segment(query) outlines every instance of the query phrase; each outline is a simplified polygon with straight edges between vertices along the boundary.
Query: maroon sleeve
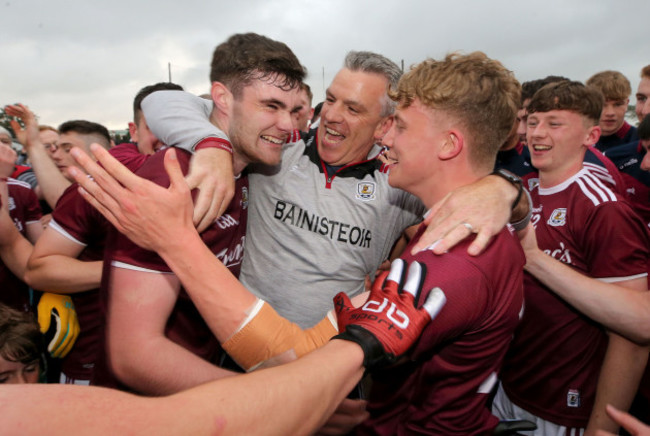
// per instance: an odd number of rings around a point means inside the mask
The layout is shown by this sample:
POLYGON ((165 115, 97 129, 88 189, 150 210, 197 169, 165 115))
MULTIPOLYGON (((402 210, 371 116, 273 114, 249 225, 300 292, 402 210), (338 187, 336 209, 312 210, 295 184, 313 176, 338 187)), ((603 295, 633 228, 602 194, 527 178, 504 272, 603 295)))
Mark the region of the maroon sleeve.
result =
MULTIPOLYGON (((122 234, 118 234, 111 255, 111 260, 114 266, 116 261, 130 266, 164 272, 172 272, 159 255, 155 252, 143 249, 122 234)), ((164 187, 168 187, 170 183, 168 176, 165 170, 163 160, 165 151, 161 150, 149 158, 136 173, 138 175, 164 187)), ((191 156, 189 152, 178 150, 177 155, 183 173, 187 173, 191 156)))

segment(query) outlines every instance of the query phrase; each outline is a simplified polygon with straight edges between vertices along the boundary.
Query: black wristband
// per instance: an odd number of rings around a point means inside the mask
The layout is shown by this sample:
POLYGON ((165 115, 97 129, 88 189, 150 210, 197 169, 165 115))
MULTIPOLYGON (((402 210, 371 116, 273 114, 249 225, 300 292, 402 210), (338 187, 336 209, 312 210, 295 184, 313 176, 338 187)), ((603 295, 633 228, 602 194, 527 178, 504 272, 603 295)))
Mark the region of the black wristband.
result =
POLYGON ((384 367, 396 361, 396 356, 386 352, 378 339, 374 335, 364 328, 357 325, 352 324, 347 326, 345 331, 331 338, 351 341, 357 343, 362 349, 364 353, 364 360, 363 365, 368 370, 372 370, 384 367))
POLYGON ((507 170, 500 168, 493 171, 491 175, 499 176, 513 185, 515 185, 518 187, 518 191, 517 196, 514 201, 511 207, 511 210, 514 210, 521 198, 523 193, 523 182, 521 178, 507 170))

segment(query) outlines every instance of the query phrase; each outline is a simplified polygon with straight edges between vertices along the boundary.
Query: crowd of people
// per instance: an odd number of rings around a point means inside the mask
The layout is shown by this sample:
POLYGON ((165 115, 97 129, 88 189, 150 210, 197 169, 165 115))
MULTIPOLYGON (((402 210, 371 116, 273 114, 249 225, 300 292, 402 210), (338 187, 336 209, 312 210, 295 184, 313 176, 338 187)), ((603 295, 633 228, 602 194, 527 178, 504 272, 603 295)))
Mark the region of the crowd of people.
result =
POLYGON ((0 427, 28 433, 141 432, 237 434, 477 435, 490 434, 574 435, 617 434, 621 425, 631 434, 650 434, 650 375, 650 303, 648 279, 650 260, 650 65, 643 68, 636 96, 637 128, 624 120, 632 92, 629 81, 618 71, 597 72, 585 84, 557 75, 520 84, 508 67, 480 52, 424 60, 406 72, 377 52, 351 51, 316 107, 302 64, 286 44, 251 33, 233 35, 215 48, 210 68, 211 93, 196 97, 172 82, 144 86, 134 99, 129 143, 115 145, 106 127, 88 120, 71 120, 55 128, 40 124, 25 104, 6 105, 13 132, 0 129, 0 382, 17 385, 0 387, 0 427), (12 148, 12 140, 23 144, 24 163, 12 148), (35 403, 44 412, 32 418, 35 403))

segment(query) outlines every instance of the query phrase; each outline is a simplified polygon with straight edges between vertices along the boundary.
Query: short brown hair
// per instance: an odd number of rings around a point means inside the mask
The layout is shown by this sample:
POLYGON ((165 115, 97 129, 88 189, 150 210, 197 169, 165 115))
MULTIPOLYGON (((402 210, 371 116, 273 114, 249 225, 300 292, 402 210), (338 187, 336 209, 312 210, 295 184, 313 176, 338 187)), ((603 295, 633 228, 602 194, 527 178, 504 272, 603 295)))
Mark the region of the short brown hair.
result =
POLYGON ((564 81, 551 83, 541 88, 533 97, 528 107, 529 114, 536 112, 548 112, 554 110, 566 110, 578 113, 582 115, 595 125, 598 125, 604 100, 602 93, 593 87, 589 87, 577 81, 564 81))
POLYGON ((640 77, 643 78, 645 77, 650 78, 650 65, 646 65, 648 66, 643 67, 641 71, 640 77))
POLYGON ((391 97, 402 107, 408 107, 416 98, 423 104, 432 109, 443 111, 460 122, 470 136, 467 140, 469 144, 469 155, 474 163, 481 166, 494 165, 496 154, 511 130, 520 104, 521 87, 511 71, 507 70, 500 62, 489 58, 482 52, 474 52, 466 55, 456 53, 448 54, 443 61, 428 59, 412 68, 400 81, 396 92, 391 93, 391 97))
POLYGON ((0 303, 0 356, 7 361, 29 364, 41 358, 44 350, 43 338, 38 325, 31 313, 22 312, 0 303))
POLYGON ((608 70, 597 73, 587 80, 586 85, 598 89, 603 95, 606 100, 624 100, 628 98, 632 92, 629 80, 621 73, 617 71, 608 70))
POLYGON ((217 46, 214 52, 211 65, 210 78, 211 82, 221 82, 232 92, 235 97, 240 97, 242 89, 256 79, 277 83, 281 89, 287 90, 299 87, 307 73, 295 55, 286 44, 271 39, 254 33, 234 34, 225 42, 217 46))

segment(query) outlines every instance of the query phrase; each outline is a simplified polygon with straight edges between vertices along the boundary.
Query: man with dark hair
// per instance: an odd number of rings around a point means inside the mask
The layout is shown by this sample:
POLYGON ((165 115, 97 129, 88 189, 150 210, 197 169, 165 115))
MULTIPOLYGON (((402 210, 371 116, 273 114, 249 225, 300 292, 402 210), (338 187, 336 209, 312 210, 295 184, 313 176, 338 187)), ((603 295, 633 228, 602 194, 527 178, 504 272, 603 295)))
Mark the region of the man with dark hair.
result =
MULTIPOLYGON (((104 285, 107 290, 107 355, 112 375, 132 389, 147 394, 171 393, 231 374, 215 365, 222 354, 216 339, 203 320, 178 279, 160 257, 154 253, 140 248, 124 236, 117 236, 108 253, 112 263, 104 285), (132 300, 137 298, 139 305, 133 305, 132 300)), ((233 170, 237 175, 235 196, 224 214, 201 234, 203 241, 216 256, 237 276, 240 268, 248 210, 248 179, 242 172, 249 163, 258 162, 273 165, 279 163, 282 146, 294 130, 290 113, 298 104, 298 95, 305 70, 289 48, 284 44, 256 34, 235 34, 215 49, 211 66, 212 98, 206 114, 218 129, 216 134, 193 145, 195 150, 208 146, 232 150, 233 170)), ((159 153, 150 158, 136 173, 163 186, 170 183, 163 167, 163 154, 159 153)), ((177 155, 184 171, 188 170, 190 154, 184 152, 177 155)), ((191 123, 182 123, 182 129, 191 128, 191 123)), ((149 98, 154 97, 156 92, 143 101, 143 107, 149 98)), ((145 112, 148 122, 151 115, 145 112)))
POLYGON ((586 85, 598 89, 603 95, 605 100, 599 124, 602 132, 601 136, 595 147, 603 152, 608 149, 635 141, 637 137, 636 132, 636 128, 625 121, 625 115, 627 111, 631 90, 631 86, 627 78, 621 72, 608 70, 600 72, 594 75, 587 80, 586 85))
POLYGON ((52 209, 62 194, 72 184, 65 173, 65 169, 74 164, 68 153, 73 146, 81 147, 86 150, 91 143, 96 142, 108 149, 111 145, 111 139, 108 130, 100 124, 84 120, 74 120, 63 123, 60 127, 60 136, 57 143, 52 143, 48 150, 44 147, 39 132, 36 117, 27 107, 21 104, 6 106, 5 110, 7 114, 22 119, 26 128, 22 128, 16 120, 11 120, 11 125, 17 137, 24 147, 27 153, 37 179, 43 197, 52 209))
MULTIPOLYGON (((110 225, 96 210, 88 205, 78 192, 78 186, 74 184, 67 188, 61 196, 52 214, 52 220, 35 247, 29 261, 25 277, 31 286, 60 294, 70 294, 77 311, 82 332, 70 353, 62 360, 62 369, 59 382, 69 384, 89 384, 92 378, 104 330, 104 320, 101 308, 99 288, 102 274, 102 260, 104 256, 105 240, 110 225)), ((142 88, 135 97, 133 121, 128 125, 133 142, 117 145, 109 150, 110 154, 133 171, 140 167, 162 144, 149 130, 140 106, 142 99, 148 95, 159 90, 182 90, 181 86, 171 83, 160 83, 142 88)), ((107 131, 94 123, 74 121, 63 124, 59 146, 55 151, 55 157, 59 155, 69 158, 68 152, 61 148, 83 143, 82 149, 99 139, 104 147, 107 143, 107 131)))
MULTIPOLYGON (((539 170, 539 183, 529 184, 534 207, 532 220, 541 256, 553 258, 590 277, 637 291, 647 291, 648 239, 644 224, 625 202, 591 173, 583 163, 585 150, 597 141, 600 133, 599 121, 604 97, 599 92, 578 82, 563 81, 549 84, 536 92, 529 106, 527 139, 533 165, 539 170)), ((501 386, 495 398, 493 411, 502 418, 528 419, 537 423, 539 434, 591 434, 598 429, 617 430, 617 425, 607 418, 604 407, 609 403, 625 411, 630 406, 648 357, 648 350, 612 332, 606 332, 601 326, 578 312, 552 291, 551 276, 532 267, 533 257, 527 259, 527 270, 524 283, 525 309, 501 372, 501 386)))
POLYGON ((314 113, 314 109, 312 107, 313 94, 309 86, 305 83, 301 84, 300 106, 293 114, 297 129, 302 132, 307 132, 309 129, 309 123, 314 113))

